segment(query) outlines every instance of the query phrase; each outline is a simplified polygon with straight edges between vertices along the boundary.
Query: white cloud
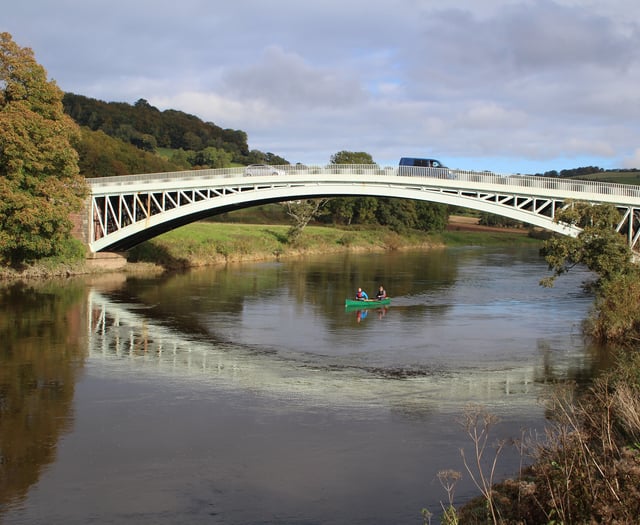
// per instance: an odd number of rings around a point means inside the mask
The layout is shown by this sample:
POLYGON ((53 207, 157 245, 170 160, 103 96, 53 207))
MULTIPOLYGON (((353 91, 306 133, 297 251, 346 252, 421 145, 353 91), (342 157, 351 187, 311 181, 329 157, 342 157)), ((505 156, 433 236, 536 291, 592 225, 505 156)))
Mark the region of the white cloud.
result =
MULTIPOLYGON (((179 108, 183 111, 200 117, 204 121, 213 122, 222 127, 233 127, 225 123, 240 122, 247 122, 252 128, 267 129, 282 119, 279 111, 259 100, 235 100, 212 93, 189 91, 185 91, 172 96, 159 96, 148 99, 149 103, 163 110, 179 108)), ((236 129, 245 129, 240 127, 236 129)))
POLYGON ((310 2, 247 0, 213 3, 206 0, 184 0, 179 4, 165 0, 58 1, 24 0, 3 5, 3 30, 9 31, 19 45, 33 48, 37 59, 64 90, 106 100, 129 101, 145 98, 158 107, 183 110, 224 127, 246 130, 251 148, 274 152, 293 162, 326 162, 331 154, 343 149, 368 151, 378 162, 394 162, 404 154, 429 154, 454 166, 488 162, 541 171, 574 167, 565 162, 611 167, 638 162, 637 138, 640 133, 640 4, 635 0, 452 0, 446 4, 438 0, 351 0, 310 2))
POLYGON ((259 62, 242 67, 231 67, 224 80, 224 90, 241 99, 262 100, 275 107, 286 109, 333 107, 342 107, 360 103, 366 95, 351 72, 309 66, 298 54, 284 52, 280 47, 270 46, 265 51, 262 58, 259 62))

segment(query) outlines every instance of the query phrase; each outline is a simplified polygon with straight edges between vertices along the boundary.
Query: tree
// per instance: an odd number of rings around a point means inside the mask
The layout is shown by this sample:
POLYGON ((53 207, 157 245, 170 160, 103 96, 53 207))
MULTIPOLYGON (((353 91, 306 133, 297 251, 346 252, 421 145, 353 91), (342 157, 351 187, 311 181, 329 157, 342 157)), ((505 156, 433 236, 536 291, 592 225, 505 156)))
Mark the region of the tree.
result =
MULTIPOLYGON (((288 239, 290 243, 296 243, 307 224, 318 216, 322 208, 329 203, 331 207, 332 215, 349 224, 354 217, 354 213, 358 213, 362 217, 363 213, 367 212, 367 218, 373 219, 376 206, 376 201, 372 198, 343 198, 339 199, 309 199, 302 201, 296 201, 284 203, 287 215, 292 219, 293 224, 288 233, 288 239)), ((375 164, 370 154, 363 152, 356 152, 342 151, 332 155, 330 162, 334 164, 375 164)))
POLYGON ((587 203, 576 202, 559 213, 555 220, 583 228, 577 238, 555 236, 544 244, 543 253, 550 269, 554 270, 554 275, 541 281, 544 286, 551 286, 557 276, 567 272, 575 265, 582 264, 598 274, 598 278, 595 288, 596 296, 595 308, 585 327, 586 331, 597 340, 636 348, 640 337, 640 271, 637 264, 633 262, 632 253, 623 236, 614 229, 620 218, 618 210, 611 204, 593 206, 587 203))
MULTIPOLYGON (((377 207, 377 200, 372 197, 343 197, 330 199, 327 206, 327 210, 335 223, 349 225, 353 223, 368 223, 375 222, 375 211, 377 207)), ((365 152, 354 152, 343 150, 336 153, 330 157, 330 163, 335 165, 340 164, 375 164, 371 155, 365 152)))
POLYGON ((447 205, 422 201, 418 201, 416 204, 417 222, 415 227, 420 230, 427 231, 441 232, 445 230, 449 220, 449 209, 447 205))
POLYGON ((417 217, 415 201, 406 199, 388 198, 379 198, 377 201, 377 207, 375 210, 375 218, 378 224, 386 226, 397 233, 401 233, 409 229, 414 228, 417 222, 417 217))
MULTIPOLYGON (((334 222, 341 224, 377 224, 388 227, 397 232, 401 232, 407 229, 419 229, 425 231, 443 231, 448 221, 448 210, 446 206, 428 202, 389 198, 370 197, 344 197, 331 199, 326 208, 334 222)), ((330 164, 375 164, 371 155, 365 152, 353 152, 343 150, 331 156, 330 164)))
POLYGON ((54 81, 48 81, 45 69, 36 62, 32 49, 19 47, 8 32, 0 33, 0 259, 15 265, 60 253, 64 249, 72 227, 70 213, 81 210, 87 191, 86 182, 79 175, 78 156, 71 143, 79 136, 79 127, 64 113, 62 102, 63 94, 54 81))
POLYGON ((287 233, 287 239, 290 244, 295 244, 298 240, 304 229, 312 219, 318 215, 319 211, 326 203, 327 199, 308 199, 306 200, 285 202, 284 205, 287 215, 292 219, 293 223, 287 233))
POLYGON ((609 204, 597 205, 581 202, 575 202, 557 214, 555 221, 582 228, 582 232, 575 238, 564 236, 555 236, 544 243, 543 253, 550 269, 554 271, 554 275, 542 281, 542 285, 551 286, 557 276, 567 272, 576 265, 582 264, 599 275, 600 280, 610 280, 620 274, 628 273, 633 270, 631 251, 622 235, 615 231, 615 227, 619 221, 619 213, 615 207, 609 204))
POLYGON ((345 151, 343 150, 331 156, 330 163, 333 164, 375 164, 370 154, 363 152, 357 152, 345 151))
POLYGON ((205 168, 221 168, 228 167, 231 163, 233 155, 225 150, 213 147, 207 147, 197 152, 194 152, 189 158, 193 166, 205 168))

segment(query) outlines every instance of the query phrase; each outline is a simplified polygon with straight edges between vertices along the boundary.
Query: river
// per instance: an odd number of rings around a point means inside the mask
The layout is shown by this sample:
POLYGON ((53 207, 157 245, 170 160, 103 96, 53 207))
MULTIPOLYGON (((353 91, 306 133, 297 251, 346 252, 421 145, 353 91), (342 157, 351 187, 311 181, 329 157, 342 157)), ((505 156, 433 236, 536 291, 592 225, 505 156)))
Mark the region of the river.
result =
MULTIPOLYGON (((560 380, 587 384, 607 362, 604 353, 585 344, 580 329, 593 300, 579 285, 591 275, 580 269, 560 278, 551 290, 537 284, 548 272, 535 247, 468 248, 417 252, 334 255, 267 263, 239 264, 156 277, 115 275, 1 287, 0 296, 2 350, 0 354, 0 522, 8 524, 394 524, 421 524, 423 507, 434 513, 434 524, 447 495, 436 474, 449 468, 463 474, 453 496, 458 506, 479 493, 464 467, 461 450, 470 458, 472 444, 462 425, 464 412, 479 405, 500 419, 491 429, 490 443, 542 432, 546 421, 543 400, 560 380), (390 308, 345 312, 344 301, 360 285, 371 294, 383 283, 393 300, 390 308)), ((515 474, 524 458, 510 445, 499 454, 497 478, 515 474)))

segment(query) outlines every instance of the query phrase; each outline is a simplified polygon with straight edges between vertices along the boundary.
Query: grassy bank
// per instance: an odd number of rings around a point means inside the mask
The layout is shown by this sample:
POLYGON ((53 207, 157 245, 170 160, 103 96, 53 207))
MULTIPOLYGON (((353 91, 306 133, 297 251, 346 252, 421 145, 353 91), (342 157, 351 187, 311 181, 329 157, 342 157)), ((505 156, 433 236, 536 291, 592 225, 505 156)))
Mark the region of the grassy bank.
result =
POLYGON ((336 253, 345 251, 376 252, 409 249, 425 249, 464 245, 489 245, 540 242, 521 233, 507 232, 484 232, 450 231, 434 234, 418 231, 409 231, 401 235, 385 228, 343 228, 316 226, 308 226, 295 244, 288 244, 287 239, 288 225, 229 224, 198 222, 167 233, 140 245, 129 252, 130 262, 154 262, 166 268, 195 267, 229 262, 266 260, 322 253, 336 253))
MULTIPOLYGON (((212 222, 204 221, 190 224, 162 235, 137 246, 127 254, 128 262, 125 272, 147 272, 230 263, 228 262, 272 260, 324 253, 337 253, 346 251, 363 252, 377 252, 398 250, 442 248, 448 246, 481 246, 527 244, 539 244, 540 240, 531 237, 523 230, 512 230, 492 228, 486 230, 470 229, 466 222, 455 224, 447 231, 439 233, 428 233, 420 231, 407 231, 401 235, 386 228, 308 226, 294 245, 287 241, 288 225, 278 224, 271 225, 212 222)), ((105 271, 89 267, 81 256, 74 258, 44 260, 17 269, 6 267, 0 268, 0 280, 8 281, 20 279, 45 279, 55 277, 64 277, 105 271)))

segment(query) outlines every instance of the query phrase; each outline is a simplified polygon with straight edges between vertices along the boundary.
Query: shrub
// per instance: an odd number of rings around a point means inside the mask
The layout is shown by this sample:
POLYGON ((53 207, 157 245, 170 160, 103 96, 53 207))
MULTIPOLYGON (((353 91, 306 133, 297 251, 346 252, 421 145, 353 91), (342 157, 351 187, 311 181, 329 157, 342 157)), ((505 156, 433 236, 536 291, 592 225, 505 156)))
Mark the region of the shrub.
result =
POLYGON ((600 341, 606 341, 628 346, 635 344, 640 340, 640 275, 637 271, 624 274, 620 274, 602 282, 596 301, 594 312, 587 324, 587 330, 594 338, 600 341))

